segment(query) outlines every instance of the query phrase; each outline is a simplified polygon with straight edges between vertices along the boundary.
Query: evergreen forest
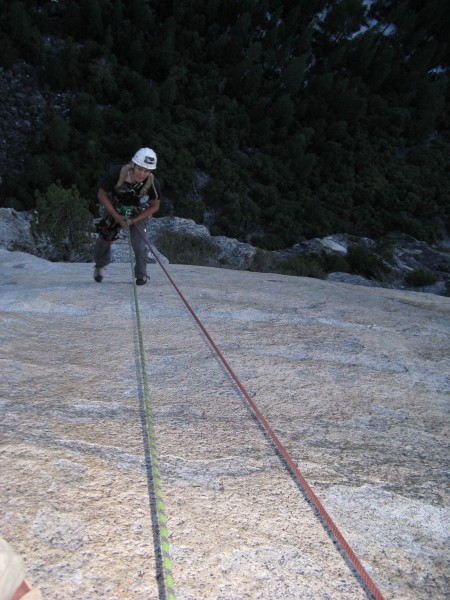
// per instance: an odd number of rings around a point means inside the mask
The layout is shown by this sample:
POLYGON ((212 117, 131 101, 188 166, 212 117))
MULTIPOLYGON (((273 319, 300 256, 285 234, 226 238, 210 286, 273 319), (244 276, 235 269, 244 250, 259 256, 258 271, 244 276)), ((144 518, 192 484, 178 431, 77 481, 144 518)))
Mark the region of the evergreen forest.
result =
POLYGON ((140 146, 152 147, 158 155, 157 175, 163 185, 164 201, 159 216, 174 215, 207 224, 212 235, 230 236, 268 250, 285 248, 305 239, 339 232, 378 238, 392 231, 400 231, 432 243, 449 231, 450 165, 449 61, 450 3, 446 0, 199 0, 0 0, 1 68, 10 69, 22 62, 32 66, 42 88, 64 99, 64 110, 49 110, 34 133, 29 156, 2 175, 0 204, 22 210, 34 209, 37 199, 56 182, 66 189, 76 189, 95 216, 97 208, 96 191, 100 179, 111 165, 128 161, 140 146))

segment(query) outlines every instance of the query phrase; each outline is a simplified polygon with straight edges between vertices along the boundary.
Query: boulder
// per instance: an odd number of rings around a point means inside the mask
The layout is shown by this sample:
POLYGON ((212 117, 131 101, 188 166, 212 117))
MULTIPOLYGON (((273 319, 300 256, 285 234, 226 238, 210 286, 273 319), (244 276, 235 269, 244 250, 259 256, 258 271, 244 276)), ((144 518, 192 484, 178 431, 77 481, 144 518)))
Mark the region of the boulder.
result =
POLYGON ((445 277, 450 275, 450 254, 444 243, 442 246, 431 246, 408 235, 399 233, 394 233, 387 236, 387 239, 390 240, 393 246, 393 253, 392 266, 406 272, 418 269, 426 269, 432 272, 438 273, 445 277))
POLYGON ((218 262, 220 266, 238 270, 248 270, 252 263, 256 252, 256 248, 246 243, 239 242, 238 240, 221 236, 212 236, 211 240, 218 250, 218 262))
POLYGON ((28 212, 18 212, 11 208, 0 208, 0 246, 12 251, 21 251, 36 255, 37 253, 36 244, 31 232, 31 214, 28 212))
POLYGON ((235 239, 222 236, 211 236, 207 226, 196 224, 193 220, 176 217, 163 217, 150 219, 148 230, 150 239, 155 236, 164 231, 169 231, 183 234, 195 237, 207 238, 211 244, 217 251, 211 258, 208 266, 217 267, 224 267, 239 270, 249 269, 257 249, 247 243, 240 242, 235 239))
POLYGON ((320 254, 324 252, 328 254, 335 254, 343 256, 347 255, 349 244, 348 236, 345 234, 336 234, 320 238, 314 238, 297 243, 290 248, 279 251, 275 251, 274 253, 280 256, 285 257, 295 254, 301 254, 316 253, 320 254))
POLYGON ((149 221, 148 230, 149 235, 153 236, 163 231, 170 231, 200 237, 211 237, 207 226, 196 224, 194 220, 175 217, 161 217, 159 218, 154 218, 149 221))

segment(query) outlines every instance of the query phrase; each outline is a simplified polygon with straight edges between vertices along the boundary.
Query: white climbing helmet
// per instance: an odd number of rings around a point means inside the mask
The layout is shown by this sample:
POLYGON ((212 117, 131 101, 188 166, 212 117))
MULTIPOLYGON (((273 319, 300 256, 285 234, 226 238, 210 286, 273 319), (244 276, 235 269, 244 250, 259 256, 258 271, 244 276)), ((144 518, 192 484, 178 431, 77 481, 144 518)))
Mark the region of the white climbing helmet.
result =
POLYGON ((156 169, 157 163, 157 158, 156 154, 152 149, 148 148, 140 148, 135 154, 132 159, 133 163, 143 168, 147 169, 152 170, 156 169))

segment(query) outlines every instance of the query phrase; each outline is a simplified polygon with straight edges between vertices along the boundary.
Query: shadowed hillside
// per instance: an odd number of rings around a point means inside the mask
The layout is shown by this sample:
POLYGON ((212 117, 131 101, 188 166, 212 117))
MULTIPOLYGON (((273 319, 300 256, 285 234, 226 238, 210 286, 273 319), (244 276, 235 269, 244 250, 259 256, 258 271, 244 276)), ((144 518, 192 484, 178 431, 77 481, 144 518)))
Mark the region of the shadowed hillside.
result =
POLYGON ((42 194, 58 180, 66 190, 74 185, 93 213, 96 209, 95 189, 99 179, 109 165, 128 160, 139 146, 148 145, 155 149, 166 198, 160 216, 173 215, 206 224, 213 235, 226 235, 271 251, 287 247, 306 239, 338 233, 376 238, 394 229, 430 243, 442 237, 448 226, 448 199, 450 195, 448 85, 450 13, 447 2, 339 0, 331 3, 324 0, 293 1, 267 0, 186 0, 170 3, 162 0, 44 1, 3 0, 1 13, 0 106, 1 167, 0 206, 26 210, 35 207, 35 189, 42 194))

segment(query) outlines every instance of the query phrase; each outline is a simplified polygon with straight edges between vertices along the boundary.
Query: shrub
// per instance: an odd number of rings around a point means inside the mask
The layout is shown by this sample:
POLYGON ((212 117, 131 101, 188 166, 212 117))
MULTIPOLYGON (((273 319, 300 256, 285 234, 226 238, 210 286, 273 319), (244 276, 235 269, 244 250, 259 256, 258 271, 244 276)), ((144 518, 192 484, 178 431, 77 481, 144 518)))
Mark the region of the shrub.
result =
POLYGON ((322 266, 318 255, 303 255, 299 254, 290 256, 285 258, 281 258, 265 250, 257 249, 249 270, 253 272, 276 273, 281 274, 316 278, 323 279, 327 276, 322 266))
POLYGON ((256 251, 251 264, 248 271, 257 272, 261 272, 265 273, 270 272, 275 272, 275 263, 276 261, 273 255, 269 252, 256 247, 256 251))
POLYGON ((320 255, 320 263, 322 267, 326 273, 339 272, 349 272, 350 267, 347 261, 343 256, 339 255, 322 252, 320 255))
POLYGON ((50 185, 44 195, 36 190, 36 217, 32 225, 32 231, 39 239, 42 245, 47 246, 46 253, 50 249, 50 255, 53 260, 72 261, 90 258, 92 247, 92 216, 88 208, 88 202, 81 198, 75 186, 68 189, 63 188, 58 180, 58 183, 50 185))
POLYGON ((405 282, 408 287, 423 287, 434 284, 438 281, 438 277, 427 269, 419 268, 412 271, 405 276, 405 282))
POLYGON ((282 274, 316 278, 319 279, 325 279, 326 275, 319 261, 316 257, 308 255, 294 255, 279 262, 275 267, 276 268, 275 272, 282 274))
POLYGON ((212 266, 216 264, 219 251, 208 238, 199 237, 180 232, 170 231, 162 231, 156 235, 154 241, 155 245, 162 254, 167 257, 171 264, 187 264, 203 266, 212 266))
POLYGON ((378 255, 369 249, 363 246, 351 246, 348 251, 347 259, 351 272, 368 278, 378 279, 382 279, 385 275, 389 274, 391 270, 378 255))
POLYGON ((391 240, 385 238, 381 238, 377 240, 375 249, 377 253, 382 259, 390 261, 394 259, 394 246, 391 240))

